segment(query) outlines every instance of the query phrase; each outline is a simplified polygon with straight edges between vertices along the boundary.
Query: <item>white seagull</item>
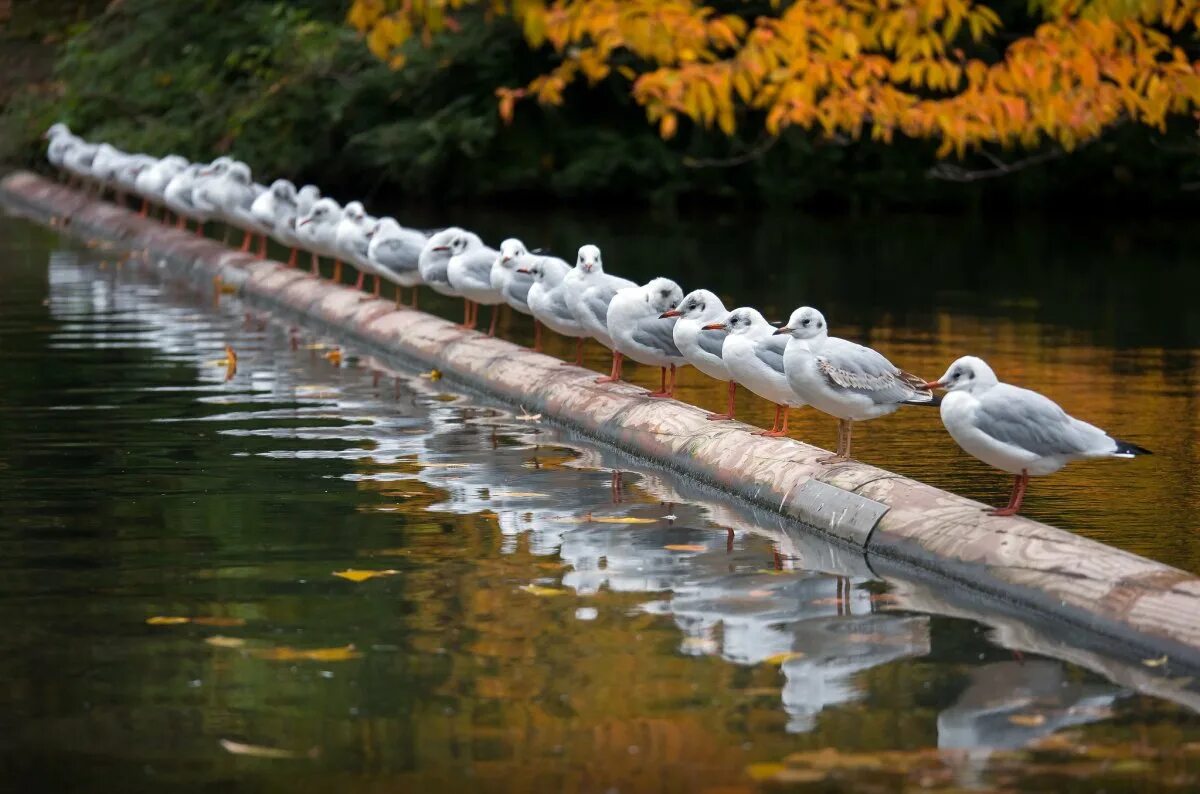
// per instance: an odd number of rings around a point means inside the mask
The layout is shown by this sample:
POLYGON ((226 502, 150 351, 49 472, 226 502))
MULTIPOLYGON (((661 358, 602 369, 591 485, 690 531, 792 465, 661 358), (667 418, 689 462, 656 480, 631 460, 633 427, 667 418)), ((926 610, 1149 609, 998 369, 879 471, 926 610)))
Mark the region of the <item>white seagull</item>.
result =
POLYGON ((722 359, 732 379, 757 395, 775 404, 776 408, 774 423, 770 431, 761 431, 758 435, 774 437, 787 436, 788 409, 801 407, 805 404, 792 389, 785 374, 784 353, 792 337, 775 335, 775 329, 755 308, 743 307, 731 311, 725 319, 703 326, 706 332, 723 331, 727 333, 722 350, 722 359))
MULTIPOLYGON (((627 279, 604 273, 600 249, 593 244, 586 244, 578 250, 576 266, 565 276, 563 289, 567 303, 576 318, 591 337, 597 339, 607 348, 613 349, 613 342, 608 330, 607 314, 610 302, 619 290, 630 288, 638 288, 637 284, 627 279)), ((618 380, 617 360, 614 355, 613 368, 608 380, 618 380)))
POLYGON ((687 364, 673 337, 673 328, 678 319, 662 315, 677 307, 682 297, 682 290, 674 281, 662 277, 653 279, 644 286, 620 290, 609 304, 607 316, 608 330, 613 342, 614 374, 596 382, 607 382, 621 379, 623 357, 628 356, 639 363, 660 368, 662 377, 661 391, 650 393, 651 397, 674 397, 675 367, 687 364), (668 386, 668 368, 671 373, 668 386))
POLYGON ((688 363, 710 377, 720 381, 728 382, 727 399, 727 410, 724 414, 711 413, 706 416, 710 420, 727 420, 735 418, 735 402, 736 382, 732 380, 722 357, 722 351, 726 335, 713 329, 706 331, 702 329, 728 314, 719 297, 710 291, 701 289, 692 292, 684 297, 677 308, 663 313, 662 318, 679 317, 673 329, 674 342, 688 363))
POLYGON ((582 365, 583 343, 589 334, 572 312, 566 300, 567 285, 565 279, 571 268, 564 260, 556 257, 533 255, 527 257, 526 263, 519 268, 519 272, 528 274, 535 280, 528 293, 528 305, 536 320, 555 332, 576 340, 575 364, 582 365))
POLYGON ((500 304, 505 303, 502 295, 493 285, 491 273, 500 253, 480 242, 476 246, 473 242, 462 250, 453 253, 447 264, 447 279, 451 287, 463 297, 465 317, 463 327, 475 330, 478 320, 479 305, 493 306, 490 326, 487 335, 494 336, 496 329, 500 304))
POLYGON ((296 222, 296 235, 311 255, 311 274, 319 276, 319 256, 323 254, 332 257, 337 255, 332 252, 335 239, 336 225, 340 219, 341 207, 332 199, 327 197, 316 200, 308 213, 296 222))
POLYGON ((1020 508, 1030 477, 1052 474, 1072 461, 1097 458, 1131 458, 1152 452, 1131 443, 1115 439, 1099 428, 1070 416, 1056 403, 1037 392, 1000 382, 991 368, 980 357, 964 356, 955 361, 940 379, 926 384, 929 388, 942 388, 947 391, 940 408, 942 421, 950 435, 964 451, 993 467, 1016 476, 1008 506, 988 511, 994 515, 1015 515, 1020 508))
POLYGON ((924 379, 900 370, 876 350, 836 337, 829 337, 826 320, 819 311, 810 307, 801 307, 791 314, 788 324, 774 333, 791 335, 784 357, 785 372, 790 386, 799 398, 816 408, 839 419, 839 442, 835 454, 818 460, 823 463, 850 461, 852 422, 872 419, 892 413, 903 404, 933 404, 933 393, 927 389, 924 379))
POLYGON ((185 158, 179 155, 167 155, 139 173, 135 183, 135 190, 142 197, 143 201, 140 213, 143 217, 147 215, 150 203, 161 204, 164 198, 164 192, 171 179, 188 167, 189 163, 185 158))
POLYGON ((262 233, 261 241, 258 253, 260 260, 266 257, 267 236, 271 236, 291 249, 293 253, 288 261, 290 266, 295 266, 294 227, 296 212, 296 189, 293 183, 285 179, 278 179, 273 182, 269 188, 255 198, 250 208, 250 214, 254 219, 262 233))
POLYGON ((418 287, 422 282, 418 266, 419 258, 428 241, 428 237, 419 231, 402 227, 393 217, 381 218, 369 233, 368 259, 375 267, 379 275, 396 285, 396 305, 400 305, 402 287, 412 287, 411 307, 418 308, 418 287))
POLYGON ((378 271, 370 261, 368 255, 369 241, 367 231, 375 226, 376 220, 368 217, 361 202, 357 201, 350 201, 345 206, 335 227, 334 236, 334 247, 338 255, 338 261, 347 260, 354 266, 358 273, 354 289, 363 290, 365 277, 370 274, 373 278, 373 292, 376 297, 380 294, 380 284, 378 271))
MULTIPOLYGON (((534 278, 525 266, 529 265, 529 253, 522 241, 516 238, 508 238, 501 242, 498 256, 491 270, 491 286, 498 291, 506 304, 516 311, 529 315, 533 314, 528 302, 528 294, 534 282, 534 278)), ((535 339, 534 350, 540 352, 540 322, 534 317, 535 339)))

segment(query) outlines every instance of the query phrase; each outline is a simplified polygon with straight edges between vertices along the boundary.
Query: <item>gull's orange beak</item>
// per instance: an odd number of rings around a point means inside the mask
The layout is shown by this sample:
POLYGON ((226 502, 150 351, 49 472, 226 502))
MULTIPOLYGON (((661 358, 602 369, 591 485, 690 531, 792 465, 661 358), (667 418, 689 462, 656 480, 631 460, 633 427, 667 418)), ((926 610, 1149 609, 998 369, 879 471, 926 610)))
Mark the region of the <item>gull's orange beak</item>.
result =
POLYGON ((433 251, 442 252, 450 250, 448 246, 436 246, 430 250, 433 251))
POLYGON ((526 268, 518 268, 517 267, 516 272, 522 274, 529 274, 530 270, 526 268))
POLYGON ((776 330, 773 335, 789 334, 793 330, 787 326, 783 326, 776 330))
POLYGON ((297 226, 303 226, 309 223, 313 219, 309 218, 305 218, 298 223, 297 226))
POLYGON ((923 384, 923 387, 928 390, 931 390, 937 388, 942 388, 943 386, 942 381, 930 381, 923 384))
POLYGON ((721 322, 717 322, 702 326, 701 330, 727 330, 727 325, 721 322))
POLYGON ((681 313, 678 309, 673 309, 665 312, 660 315, 658 319, 664 319, 674 317, 681 317, 681 313))

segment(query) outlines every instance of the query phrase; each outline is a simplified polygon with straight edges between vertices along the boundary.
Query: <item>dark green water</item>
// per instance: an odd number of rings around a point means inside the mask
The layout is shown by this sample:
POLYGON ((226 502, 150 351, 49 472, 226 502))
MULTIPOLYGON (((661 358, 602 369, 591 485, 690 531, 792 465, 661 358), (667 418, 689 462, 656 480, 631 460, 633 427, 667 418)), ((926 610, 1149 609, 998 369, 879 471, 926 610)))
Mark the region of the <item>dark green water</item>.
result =
MULTIPOLYGON (((852 791, 967 788, 978 790, 1186 790, 1200 783, 1200 698, 1166 666, 1122 665, 1004 617, 970 614, 948 595, 902 579, 879 580, 854 556, 792 534, 674 479, 610 456, 551 428, 413 373, 395 373, 352 352, 336 367, 322 341, 253 316, 229 298, 216 310, 25 224, 0 219, 0 756, 1 790, 71 792, 713 791, 777 790, 786 786, 852 791), (228 343, 240 354, 235 377, 216 363, 228 343), (381 574, 358 583, 334 575, 348 570, 381 574), (625 471, 615 495, 609 472, 625 471)), ((1072 508, 1119 534, 1096 486, 1072 508)), ((881 455, 895 454, 882 434, 872 434, 881 455)), ((896 330, 899 340, 927 339, 923 331, 896 330)))

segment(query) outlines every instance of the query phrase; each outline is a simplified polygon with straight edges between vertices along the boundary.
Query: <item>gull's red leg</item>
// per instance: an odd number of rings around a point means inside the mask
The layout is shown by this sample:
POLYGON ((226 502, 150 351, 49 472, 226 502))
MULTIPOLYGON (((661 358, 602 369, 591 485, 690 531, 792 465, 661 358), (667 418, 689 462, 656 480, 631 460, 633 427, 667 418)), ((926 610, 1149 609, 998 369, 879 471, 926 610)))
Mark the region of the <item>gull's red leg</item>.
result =
POLYGON ((583 365, 584 341, 583 337, 577 337, 576 342, 576 350, 575 363, 578 367, 583 365))
POLYGON ((363 288, 365 277, 365 271, 359 270, 355 285, 355 290, 362 290, 363 288))
POLYGON ((542 324, 535 318, 534 323, 535 332, 534 335, 534 343, 533 350, 536 352, 542 352, 542 324))
POLYGON ((714 421, 735 419, 735 401, 736 383, 732 380, 728 382, 727 399, 727 411, 724 413, 712 413, 707 415, 706 419, 714 421))
POLYGON ((1009 516, 1017 514, 1021 506, 1028 483, 1029 477, 1028 472, 1024 471, 1016 476, 1008 505, 1004 508, 992 509, 987 511, 989 514, 999 516, 1009 516))
POLYGON ((622 366, 623 354, 613 349, 613 359, 611 372, 609 376, 596 379, 595 383, 603 383, 614 382, 620 380, 622 372, 622 366))
POLYGON ((487 334, 490 337, 494 337, 497 329, 498 318, 500 313, 501 306, 499 304, 492 306, 491 315, 491 320, 487 334))
POLYGON ((786 407, 778 404, 775 407, 775 415, 773 425, 771 429, 766 431, 760 431, 754 434, 766 437, 777 437, 786 435, 786 407), (784 418, 784 427, 780 429, 780 422, 781 414, 784 418))
POLYGON ((289 258, 287 263, 288 267, 296 267, 298 263, 298 249, 293 246, 290 250, 289 258))
POLYGON ((310 252, 311 258, 311 274, 320 278, 319 257, 315 252, 310 252))

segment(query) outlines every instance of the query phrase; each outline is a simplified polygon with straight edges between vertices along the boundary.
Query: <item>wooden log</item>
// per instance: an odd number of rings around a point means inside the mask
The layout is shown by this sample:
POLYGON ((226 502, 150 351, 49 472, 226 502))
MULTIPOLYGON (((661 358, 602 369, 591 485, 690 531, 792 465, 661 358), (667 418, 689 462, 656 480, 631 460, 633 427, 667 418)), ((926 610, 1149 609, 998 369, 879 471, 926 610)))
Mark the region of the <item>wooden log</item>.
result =
POLYGON ((1128 658, 1169 657, 1174 675, 1183 667, 1200 670, 1200 579, 1171 567, 1020 517, 988 517, 980 504, 861 462, 827 466, 815 462, 827 451, 793 440, 752 435, 755 428, 736 422, 710 423, 701 409, 672 400, 649 399, 641 389, 625 384, 595 384, 595 373, 419 312, 202 239, 21 171, 0 181, 0 200, 11 209, 41 222, 69 215, 66 234, 103 239, 135 251, 147 251, 147 266, 166 277, 209 291, 216 275, 249 303, 319 328, 371 353, 441 370, 448 378, 580 431, 595 439, 682 474, 866 551, 867 557, 910 568, 1002 602, 1093 633, 1128 658), (811 480, 828 487, 804 487, 811 480))

